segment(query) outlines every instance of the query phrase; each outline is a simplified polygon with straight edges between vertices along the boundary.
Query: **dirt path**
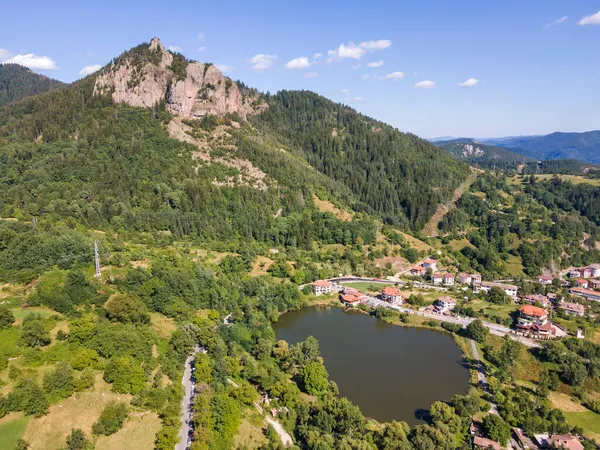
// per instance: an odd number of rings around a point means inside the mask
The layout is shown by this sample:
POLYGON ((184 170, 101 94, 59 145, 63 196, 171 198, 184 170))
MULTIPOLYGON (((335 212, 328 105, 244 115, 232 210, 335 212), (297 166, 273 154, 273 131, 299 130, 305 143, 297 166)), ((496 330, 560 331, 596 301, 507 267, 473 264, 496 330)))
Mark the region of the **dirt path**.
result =
POLYGON ((428 222, 423 229, 423 234, 427 236, 437 236, 438 232, 438 226, 444 216, 454 208, 456 203, 465 191, 467 191, 476 179, 480 171, 474 168, 471 168, 471 173, 459 187, 455 189, 453 196, 448 205, 442 204, 439 205, 437 210, 428 222))

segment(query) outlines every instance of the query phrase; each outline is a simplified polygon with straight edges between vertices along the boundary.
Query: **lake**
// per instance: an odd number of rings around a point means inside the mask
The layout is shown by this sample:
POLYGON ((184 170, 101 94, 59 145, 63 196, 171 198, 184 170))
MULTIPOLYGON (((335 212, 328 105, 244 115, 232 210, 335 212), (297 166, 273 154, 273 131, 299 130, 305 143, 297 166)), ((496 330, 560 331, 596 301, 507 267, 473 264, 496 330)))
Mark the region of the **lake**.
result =
POLYGON ((448 400, 455 394, 464 394, 468 391, 469 373, 462 363, 462 353, 450 335, 430 329, 403 327, 393 325, 358 312, 347 312, 339 308, 307 308, 300 310, 281 315, 278 323, 273 324, 278 339, 287 340, 291 345, 304 340, 311 335, 318 339, 325 366, 331 379, 337 383, 341 396, 345 396, 360 407, 365 416, 381 421, 403 420, 412 426, 422 422, 418 417, 437 400, 448 400))

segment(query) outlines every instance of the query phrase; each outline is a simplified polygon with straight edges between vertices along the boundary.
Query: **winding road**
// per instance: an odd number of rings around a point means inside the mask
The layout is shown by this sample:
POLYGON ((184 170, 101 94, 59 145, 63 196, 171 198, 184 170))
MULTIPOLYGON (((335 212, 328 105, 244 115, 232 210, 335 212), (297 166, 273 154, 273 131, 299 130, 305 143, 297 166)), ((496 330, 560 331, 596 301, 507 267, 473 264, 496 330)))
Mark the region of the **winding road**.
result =
POLYGON ((184 386, 185 392, 182 404, 181 417, 182 425, 179 434, 179 440, 175 447, 175 450, 187 450, 188 446, 188 438, 191 427, 190 420, 189 422, 190 406, 192 405, 195 383, 192 382, 192 368, 195 355, 202 350, 198 347, 196 347, 191 355, 189 355, 185 362, 184 374, 182 380, 182 385, 184 386))

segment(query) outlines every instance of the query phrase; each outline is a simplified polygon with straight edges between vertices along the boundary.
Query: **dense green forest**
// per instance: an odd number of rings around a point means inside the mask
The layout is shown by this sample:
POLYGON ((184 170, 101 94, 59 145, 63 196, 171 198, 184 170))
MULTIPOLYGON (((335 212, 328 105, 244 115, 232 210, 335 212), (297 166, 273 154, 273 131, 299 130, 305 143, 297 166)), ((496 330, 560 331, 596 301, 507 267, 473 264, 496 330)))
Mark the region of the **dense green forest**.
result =
POLYGON ((428 142, 414 135, 402 133, 386 124, 370 119, 345 106, 331 102, 323 97, 307 91, 282 91, 267 97, 269 108, 265 113, 254 117, 252 122, 259 130, 277 135, 294 153, 303 157, 308 163, 319 171, 344 184, 355 194, 357 201, 351 206, 356 210, 378 215, 391 224, 415 230, 421 229, 437 208, 438 204, 449 199, 454 190, 469 173, 468 167, 454 160, 428 142))
POLYGON ((33 72, 29 69, 16 64, 0 64, 0 107, 11 102, 16 101, 22 98, 35 95, 64 86, 64 83, 33 72))

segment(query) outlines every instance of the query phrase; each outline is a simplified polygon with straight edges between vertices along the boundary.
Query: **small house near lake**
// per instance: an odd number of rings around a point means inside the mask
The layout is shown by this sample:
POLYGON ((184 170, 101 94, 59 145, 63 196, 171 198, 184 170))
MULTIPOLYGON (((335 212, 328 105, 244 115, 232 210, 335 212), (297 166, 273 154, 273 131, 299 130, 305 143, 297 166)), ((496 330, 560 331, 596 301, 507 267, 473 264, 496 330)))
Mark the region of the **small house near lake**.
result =
POLYGON ((387 286, 382 290, 381 295, 382 299, 390 303, 403 303, 403 298, 400 289, 391 286, 387 286))
POLYGON ((331 293, 333 288, 333 284, 329 281, 325 280, 319 280, 312 283, 313 293, 318 296, 323 295, 329 294, 331 293))

